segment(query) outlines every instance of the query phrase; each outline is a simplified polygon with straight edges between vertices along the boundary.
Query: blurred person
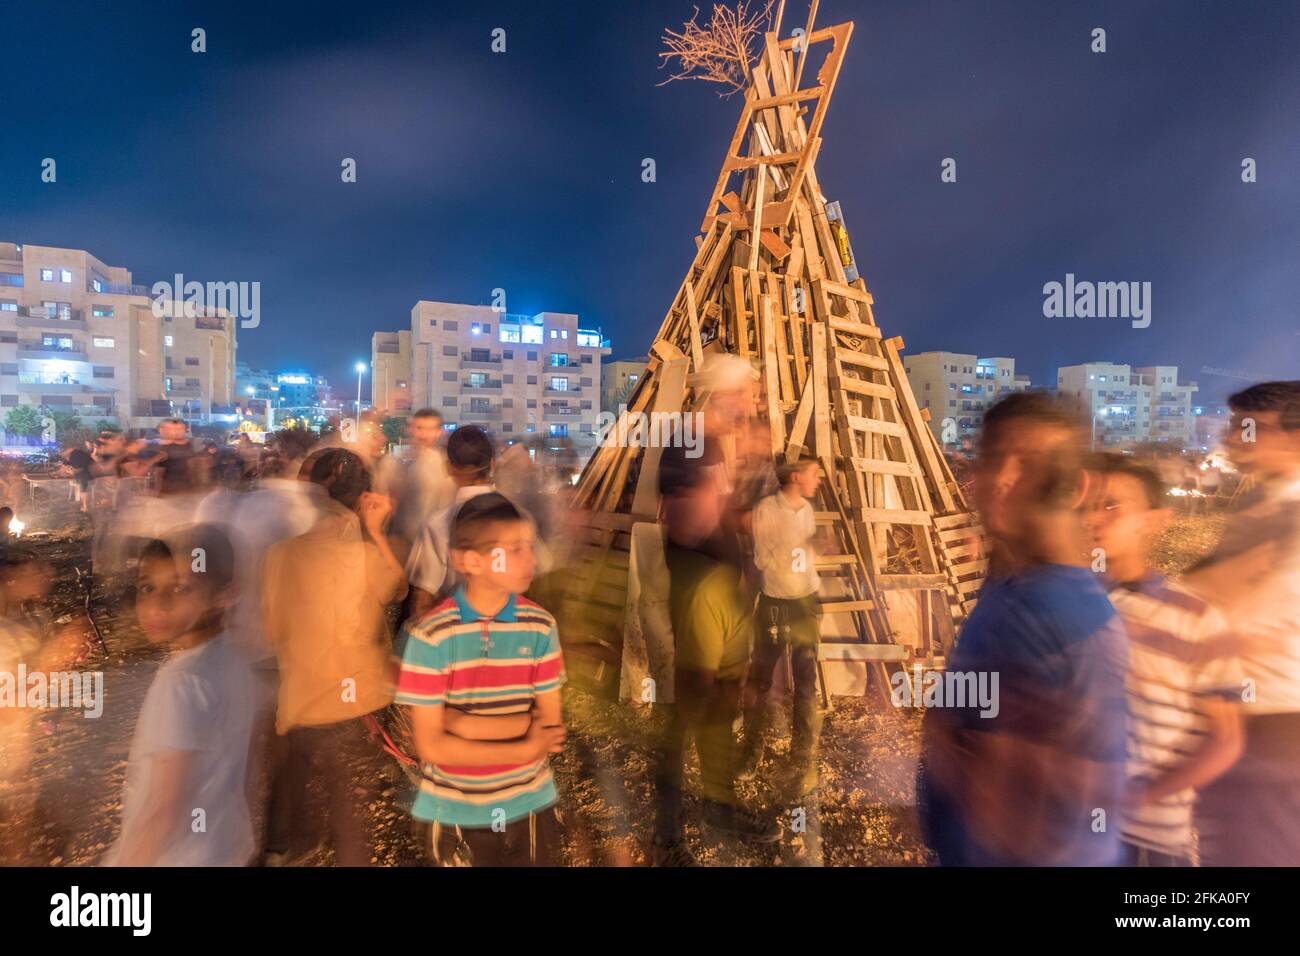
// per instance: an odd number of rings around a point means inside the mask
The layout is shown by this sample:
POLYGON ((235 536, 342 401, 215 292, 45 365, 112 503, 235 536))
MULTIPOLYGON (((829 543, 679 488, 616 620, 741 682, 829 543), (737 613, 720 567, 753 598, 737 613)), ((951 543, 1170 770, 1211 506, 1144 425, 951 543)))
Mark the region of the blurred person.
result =
POLYGON ((1020 392, 999 401, 985 414, 974 478, 974 499, 992 546, 986 581, 945 666, 949 674, 993 687, 991 707, 958 697, 926 709, 917 800, 925 837, 943 865, 1114 865, 1120 861, 1118 827, 1125 790, 1126 650, 1122 625, 1095 576, 1080 560, 1086 551, 1080 512, 1088 486, 1081 459, 1087 431, 1073 407, 1042 392, 1020 392))
POLYGON ((819 462, 807 458, 777 466, 780 491, 762 499, 754 510, 752 524, 754 563, 762 579, 755 616, 752 658, 745 689, 744 746, 738 776, 745 780, 753 776, 762 751, 762 737, 774 669, 785 652, 790 654, 794 696, 790 771, 801 792, 814 788, 816 780, 816 750, 821 720, 817 697, 817 660, 822 612, 818 598, 819 580, 815 565, 816 519, 809 499, 815 498, 821 478, 819 462))
MULTIPOLYGON (((13 683, 14 694, 26 694, 27 687, 19 681, 20 668, 30 674, 48 674, 74 662, 84 643, 84 621, 74 620, 49 639, 44 603, 53 585, 53 571, 48 562, 29 550, 9 543, 0 549, 0 676, 13 683)), ((41 783, 32 773, 33 721, 42 713, 0 694, 0 865, 29 865, 31 837, 36 828, 36 809, 41 783)))
POLYGON ((59 457, 63 463, 65 472, 74 481, 78 503, 82 512, 88 511, 89 502, 87 492, 93 475, 92 470, 94 465, 93 444, 88 440, 64 450, 59 457))
POLYGON ((281 865, 300 844, 305 824, 301 816, 307 785, 314 771, 322 781, 329 797, 329 819, 338 866, 370 866, 369 836, 359 814, 351 774, 371 748, 362 717, 388 706, 394 694, 388 666, 391 644, 385 607, 405 597, 406 577, 383 532, 393 506, 386 497, 370 493, 371 472, 356 453, 336 447, 314 452, 301 467, 320 512, 309 532, 272 544, 264 559, 262 604, 264 633, 276 651, 280 676, 275 732, 284 739, 272 780, 264 861, 269 865, 281 865))
POLYGON ((375 476, 376 491, 393 498, 395 502, 394 529, 410 547, 432 515, 451 505, 457 487, 447 469, 447 457, 439 443, 444 432, 442 416, 435 409, 425 408, 416 411, 406 422, 407 452, 405 460, 400 460, 393 454, 380 459, 375 476))
POLYGON ((650 857, 654 865, 691 866, 697 863, 685 840, 683 815, 684 759, 688 739, 694 738, 699 757, 704 823, 715 830, 754 843, 773 843, 781 837, 776 821, 762 817, 741 804, 734 789, 738 754, 732 728, 740 713, 741 685, 749 663, 749 638, 754 622, 732 546, 722 526, 725 505, 718 452, 705 445, 704 454, 691 459, 681 447, 666 448, 660 460, 658 483, 667 532, 665 555, 669 576, 669 606, 674 642, 674 702, 656 773, 657 805, 650 857))
POLYGON ((546 610, 523 596, 535 573, 534 527, 525 514, 501 494, 489 493, 469 499, 457 512, 451 529, 450 553, 462 583, 427 616, 409 623, 395 701, 411 706, 415 746, 426 766, 412 816, 430 825, 431 856, 439 865, 555 865, 559 844, 554 806, 558 798, 549 765, 549 754, 561 752, 564 741, 560 691, 565 676, 556 622, 546 610))
POLYGON ((1226 435, 1228 454, 1234 465, 1253 481, 1253 487, 1242 495, 1215 550, 1183 578, 1185 585, 1223 611, 1231 625, 1244 683, 1245 738, 1243 755, 1227 772, 1202 790, 1195 809, 1202 864, 1214 866, 1300 865, 1300 381, 1276 381, 1254 385, 1228 398, 1232 419, 1226 435))
POLYGON ((179 419, 167 419, 159 424, 159 441, 154 448, 161 453, 154 466, 159 469, 158 488, 160 494, 165 496, 191 493, 201 484, 199 454, 194 450, 187 423, 179 419))
MULTIPOLYGON (((458 580, 449 552, 450 531, 456 514, 465 502, 479 495, 495 492, 495 450, 488 434, 476 426, 463 426, 451 433, 447 445, 448 470, 456 488, 451 504, 433 515, 423 526, 407 560, 406 567, 411 586, 410 617, 417 619, 452 592, 458 580)), ((549 570, 549 553, 540 538, 533 536, 539 574, 549 570)), ((534 521, 526 509, 522 509, 527 520, 534 521)))
POLYGON ((247 866, 255 849, 252 823, 246 791, 254 716, 259 707, 257 683, 226 627, 226 613, 235 601, 233 552, 222 531, 210 525, 193 525, 146 545, 138 566, 136 614, 149 643, 170 645, 170 655, 154 675, 137 720, 128 759, 120 836, 104 862, 111 866, 247 866))
POLYGON ((1201 472, 1201 489, 1205 497, 1206 511, 1213 510, 1218 506, 1219 493, 1222 485, 1222 473, 1214 462, 1208 460, 1201 472))
POLYGON ((1227 623, 1220 613, 1178 583, 1167 579, 1151 567, 1147 558, 1157 537, 1168 527, 1172 514, 1164 485, 1154 471, 1113 453, 1091 459, 1088 469, 1097 479, 1085 522, 1093 545, 1104 559, 1109 598, 1123 619, 1129 642, 1128 698, 1130 711, 1128 757, 1129 807, 1120 826, 1126 865, 1189 866, 1195 858, 1192 814, 1195 791, 1223 773, 1241 755, 1241 670, 1232 656, 1227 623))

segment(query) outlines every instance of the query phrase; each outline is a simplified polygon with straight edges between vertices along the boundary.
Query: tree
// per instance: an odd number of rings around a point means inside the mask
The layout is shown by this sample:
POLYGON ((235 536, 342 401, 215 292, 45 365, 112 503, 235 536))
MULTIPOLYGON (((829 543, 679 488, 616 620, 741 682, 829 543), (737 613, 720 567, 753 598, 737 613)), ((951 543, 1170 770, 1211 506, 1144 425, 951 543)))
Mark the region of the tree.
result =
POLYGON ((43 427, 42 421, 43 417, 38 409, 29 405, 19 405, 10 409, 6 415, 5 422, 5 428, 8 433, 14 435, 28 437, 39 435, 43 427))
POLYGON ((400 443, 403 437, 406 421, 406 419, 400 417, 390 416, 383 420, 381 427, 386 437, 390 443, 395 444, 400 443))

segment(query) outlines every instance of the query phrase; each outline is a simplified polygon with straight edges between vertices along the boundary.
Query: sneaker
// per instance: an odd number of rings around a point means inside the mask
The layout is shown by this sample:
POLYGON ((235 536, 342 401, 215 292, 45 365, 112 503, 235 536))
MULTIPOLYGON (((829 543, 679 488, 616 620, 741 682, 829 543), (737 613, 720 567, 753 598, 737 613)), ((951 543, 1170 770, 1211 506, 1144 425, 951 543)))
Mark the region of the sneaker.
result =
POLYGON ((704 804, 703 818, 706 825, 734 836, 746 844, 771 844, 779 841, 781 837, 781 828, 774 819, 766 818, 743 806, 725 804, 709 801, 704 804))
POLYGON ((677 840, 667 843, 653 842, 649 855, 650 866, 661 867, 696 867, 700 865, 698 861, 684 840, 677 840))

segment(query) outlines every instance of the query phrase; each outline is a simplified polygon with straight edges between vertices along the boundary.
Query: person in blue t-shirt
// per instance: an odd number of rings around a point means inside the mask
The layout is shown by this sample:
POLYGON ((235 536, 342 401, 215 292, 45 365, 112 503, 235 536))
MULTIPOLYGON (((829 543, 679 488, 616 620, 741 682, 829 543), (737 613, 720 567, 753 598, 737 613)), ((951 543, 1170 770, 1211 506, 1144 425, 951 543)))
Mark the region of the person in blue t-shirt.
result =
POLYGON ((928 842, 943 865, 1113 865, 1119 862, 1119 811, 1124 795, 1127 654, 1123 627, 1097 578, 1082 557, 1086 552, 1081 520, 1087 477, 1083 467, 1083 432, 1072 406, 1045 393, 1025 392, 1004 398, 985 415, 975 468, 974 499, 992 547, 986 583, 946 665, 950 674, 985 675, 985 685, 997 689, 995 702, 932 708, 926 712, 918 787, 921 821, 928 842))

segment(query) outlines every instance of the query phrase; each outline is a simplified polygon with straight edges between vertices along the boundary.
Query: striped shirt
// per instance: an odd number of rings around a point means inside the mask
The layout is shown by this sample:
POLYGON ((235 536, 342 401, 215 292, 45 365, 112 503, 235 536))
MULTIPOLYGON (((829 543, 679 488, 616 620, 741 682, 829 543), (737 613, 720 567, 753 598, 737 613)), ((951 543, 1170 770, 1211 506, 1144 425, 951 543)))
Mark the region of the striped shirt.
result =
MULTIPOLYGON (((468 604, 462 585, 419 621, 408 625, 395 701, 412 706, 448 706, 480 717, 529 713, 538 695, 557 690, 564 681, 563 663, 555 620, 544 608, 521 596, 513 596, 493 618, 483 617, 468 604)), ((418 819, 471 827, 486 827, 519 819, 553 804, 557 798, 547 756, 528 763, 466 766, 424 764, 422 784, 411 813, 418 819)))
MULTIPOLYGON (((1186 761, 1204 742, 1210 725, 1205 703, 1210 698, 1241 698, 1242 688, 1239 665, 1231 653, 1223 615, 1179 585, 1153 573, 1134 583, 1112 587, 1109 595, 1128 631, 1130 668, 1127 686, 1130 715, 1128 735, 1128 777, 1146 784, 1186 761)), ((1120 828, 1126 841, 1162 853, 1190 857, 1192 852, 1192 810, 1195 794, 1189 789, 1133 810, 1120 828)))

